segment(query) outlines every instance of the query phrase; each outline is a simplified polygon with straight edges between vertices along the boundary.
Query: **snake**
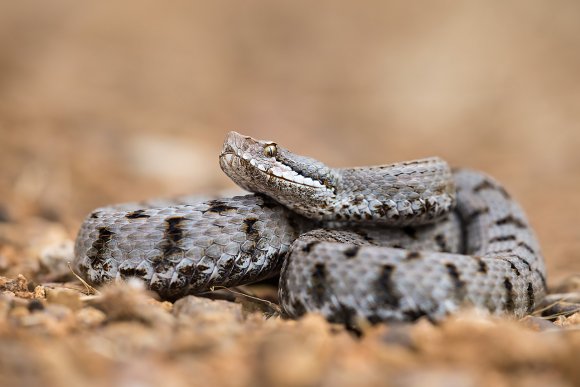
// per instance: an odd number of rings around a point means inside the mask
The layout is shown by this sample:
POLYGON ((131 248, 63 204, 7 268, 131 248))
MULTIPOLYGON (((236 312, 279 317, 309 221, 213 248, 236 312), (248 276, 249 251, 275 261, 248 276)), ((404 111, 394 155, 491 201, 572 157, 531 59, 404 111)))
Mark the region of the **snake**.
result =
POLYGON ((82 223, 75 242, 74 269, 89 283, 95 286, 136 276, 163 299, 175 300, 186 295, 204 294, 218 287, 236 287, 279 275, 278 300, 285 317, 298 318, 307 313, 321 313, 328 321, 354 326, 364 320, 372 324, 394 321, 414 321, 422 317, 436 322, 465 308, 474 308, 491 314, 521 317, 531 313, 546 294, 546 270, 538 241, 523 210, 501 184, 483 172, 462 168, 451 168, 443 159, 435 157, 370 167, 332 168, 315 159, 295 154, 276 143, 230 132, 225 139, 219 159, 222 170, 238 185, 251 193, 245 195, 199 200, 191 197, 105 206, 92 211, 82 223))

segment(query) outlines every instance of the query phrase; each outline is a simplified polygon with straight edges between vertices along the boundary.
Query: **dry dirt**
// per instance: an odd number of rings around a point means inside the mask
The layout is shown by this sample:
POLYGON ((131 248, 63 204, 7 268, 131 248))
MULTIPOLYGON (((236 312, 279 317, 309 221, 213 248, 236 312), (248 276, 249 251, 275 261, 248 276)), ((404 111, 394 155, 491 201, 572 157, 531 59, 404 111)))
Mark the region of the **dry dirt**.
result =
MULTIPOLYGON (((273 139, 298 153, 312 155, 332 165, 369 165, 439 154, 453 164, 484 170, 502 181, 525 208, 539 236, 547 263, 550 292, 578 297, 580 290, 580 59, 580 3, 571 0, 541 1, 430 2, 421 5, 403 1, 332 2, 288 1, 99 1, 56 0, 49 2, 0 2, 0 384, 35 386, 85 385, 168 386, 317 386, 366 385, 427 386, 580 386, 580 314, 572 311, 578 304, 561 305, 520 321, 491 318, 467 312, 435 326, 424 320, 411 325, 364 326, 361 338, 312 314, 296 322, 275 317, 276 306, 225 293, 223 301, 188 297, 173 303, 157 301, 137 284, 118 284, 91 296, 68 268, 76 229, 91 209, 108 203, 191 193, 209 194, 235 188, 220 171, 216 158, 226 131, 234 129, 261 138, 273 139)), ((265 300, 275 296, 274 288, 264 285, 245 288, 265 300)))

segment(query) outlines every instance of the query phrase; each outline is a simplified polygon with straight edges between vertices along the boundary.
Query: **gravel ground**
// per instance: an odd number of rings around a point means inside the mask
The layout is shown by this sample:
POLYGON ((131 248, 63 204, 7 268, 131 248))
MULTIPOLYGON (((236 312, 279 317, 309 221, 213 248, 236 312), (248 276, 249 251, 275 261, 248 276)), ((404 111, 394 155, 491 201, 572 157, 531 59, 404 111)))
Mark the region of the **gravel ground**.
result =
POLYGON ((580 185, 580 5, 573 1, 465 2, 439 1, 420 6, 401 1, 368 1, 363 4, 295 1, 270 2, 265 0, 202 2, 179 0, 160 3, 127 0, 92 2, 61 0, 0 2, 0 329, 0 385, 247 386, 388 385, 401 386, 580 386, 580 229, 578 225, 580 185), (209 194, 236 190, 219 169, 216 156, 229 129, 276 141, 297 152, 316 157, 334 166, 367 165, 438 155, 457 165, 481 169, 497 177, 524 206, 537 232, 547 261, 550 302, 522 321, 492 318, 468 311, 435 326, 428 322, 364 327, 360 336, 311 314, 296 322, 277 316, 276 291, 270 283, 239 288, 256 299, 225 291, 210 298, 187 297, 174 303, 159 301, 136 283, 116 284, 96 291, 85 287, 69 270, 74 236, 84 216, 95 207, 111 203, 184 194, 209 194))

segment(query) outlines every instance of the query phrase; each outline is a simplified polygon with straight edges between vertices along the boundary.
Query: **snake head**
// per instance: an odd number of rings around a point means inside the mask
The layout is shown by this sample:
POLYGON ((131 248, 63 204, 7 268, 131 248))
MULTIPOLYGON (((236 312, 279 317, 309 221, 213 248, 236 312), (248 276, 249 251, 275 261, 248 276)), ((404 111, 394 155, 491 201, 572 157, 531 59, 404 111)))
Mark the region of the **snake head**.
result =
POLYGON ((294 154, 286 149, 271 141, 258 140, 235 132, 230 132, 226 138, 220 156, 220 165, 222 169, 237 185, 249 191, 264 194, 291 208, 308 216, 310 210, 304 210, 305 207, 311 208, 317 204, 323 206, 335 195, 338 179, 329 167, 314 159, 294 154))

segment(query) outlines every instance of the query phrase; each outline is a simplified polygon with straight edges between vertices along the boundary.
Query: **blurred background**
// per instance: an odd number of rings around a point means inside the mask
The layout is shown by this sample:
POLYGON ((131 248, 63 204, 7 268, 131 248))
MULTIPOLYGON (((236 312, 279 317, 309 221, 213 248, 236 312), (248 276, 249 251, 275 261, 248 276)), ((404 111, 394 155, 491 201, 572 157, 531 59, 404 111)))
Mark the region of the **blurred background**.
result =
POLYGON ((0 219, 7 221, 45 220, 64 224, 71 238, 87 212, 98 206, 116 202, 192 193, 210 193, 234 187, 219 169, 217 158, 225 134, 231 129, 260 138, 273 140, 298 153, 313 156, 333 166, 371 165, 437 155, 456 165, 484 170, 499 179, 523 205, 539 235, 548 264, 550 282, 580 270, 580 2, 569 0, 545 1, 440 1, 432 2, 382 1, 346 2, 314 1, 135 1, 0 1, 0 219))

